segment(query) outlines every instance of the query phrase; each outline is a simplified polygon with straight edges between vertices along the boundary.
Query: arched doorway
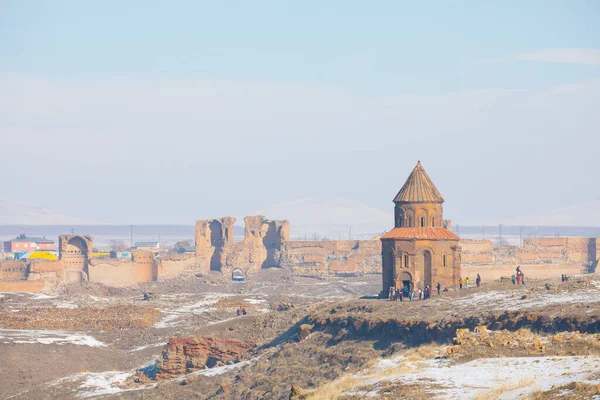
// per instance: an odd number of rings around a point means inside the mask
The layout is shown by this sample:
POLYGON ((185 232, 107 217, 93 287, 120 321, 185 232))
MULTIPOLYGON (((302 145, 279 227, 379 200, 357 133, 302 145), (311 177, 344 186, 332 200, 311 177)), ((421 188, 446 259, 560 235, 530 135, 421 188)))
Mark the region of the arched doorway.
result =
POLYGON ((400 288, 405 288, 405 292, 409 292, 413 283, 412 277, 410 273, 405 271, 400 274, 396 275, 395 287, 399 289, 400 288))
POLYGON ((424 278, 424 284, 429 286, 432 287, 432 255, 430 251, 428 250, 424 250, 423 253, 424 278))

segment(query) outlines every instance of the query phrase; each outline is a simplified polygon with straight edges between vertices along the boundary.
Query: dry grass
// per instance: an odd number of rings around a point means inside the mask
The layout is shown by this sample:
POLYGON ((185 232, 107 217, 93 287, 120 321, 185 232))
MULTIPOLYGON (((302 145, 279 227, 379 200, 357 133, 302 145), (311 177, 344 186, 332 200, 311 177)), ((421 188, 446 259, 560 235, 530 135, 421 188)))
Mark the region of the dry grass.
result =
POLYGON ((376 369, 372 368, 374 361, 370 362, 366 369, 358 374, 347 375, 307 393, 306 400, 326 400, 338 398, 345 392, 352 391, 369 391, 382 389, 375 385, 365 386, 362 384, 376 378, 379 386, 385 386, 386 378, 391 378, 395 376, 406 374, 413 372, 418 368, 418 362, 427 359, 431 359, 437 357, 442 351, 444 347, 433 344, 427 344, 416 348, 412 348, 407 350, 402 353, 402 359, 394 366, 376 369))
POLYGON ((498 398, 501 394, 520 388, 533 384, 535 381, 531 379, 526 380, 521 380, 516 383, 506 383, 498 387, 487 393, 480 395, 475 398, 477 400, 493 400, 498 398))
POLYGON ((72 309, 46 307, 31 309, 26 312, 5 314, 0 317, 0 326, 9 329, 36 329, 77 330, 94 328, 107 330, 151 327, 161 314, 158 310, 148 307, 143 307, 131 305, 120 305, 118 306, 96 307, 83 307, 72 309))
POLYGON ((545 400, 549 398, 558 399, 583 400, 591 399, 593 397, 600 394, 600 385, 590 384, 578 382, 573 382, 566 385, 560 386, 547 391, 537 391, 528 396, 526 400, 545 400))

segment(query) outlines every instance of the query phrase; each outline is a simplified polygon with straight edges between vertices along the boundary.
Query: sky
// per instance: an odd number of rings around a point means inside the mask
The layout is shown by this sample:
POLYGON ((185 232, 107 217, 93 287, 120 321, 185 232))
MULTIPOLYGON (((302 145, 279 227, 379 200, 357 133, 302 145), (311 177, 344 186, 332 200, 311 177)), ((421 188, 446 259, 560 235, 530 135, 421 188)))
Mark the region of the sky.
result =
POLYGON ((387 212, 392 226, 393 198, 419 159, 445 199, 445 217, 462 224, 495 223, 525 215, 598 202, 600 165, 600 2, 592 1, 286 1, 221 2, 197 1, 0 1, 0 193, 0 199, 37 205, 62 215, 115 224, 188 224, 197 219, 245 215, 277 209, 277 219, 286 213, 317 221, 332 216, 338 203, 345 205, 337 224, 387 212))

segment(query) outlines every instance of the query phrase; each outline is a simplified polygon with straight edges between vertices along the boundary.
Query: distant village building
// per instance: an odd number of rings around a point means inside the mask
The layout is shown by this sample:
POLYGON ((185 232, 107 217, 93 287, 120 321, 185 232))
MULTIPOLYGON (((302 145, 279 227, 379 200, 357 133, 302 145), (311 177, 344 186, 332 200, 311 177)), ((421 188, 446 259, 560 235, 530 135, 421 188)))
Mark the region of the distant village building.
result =
POLYGON ((381 237, 382 245, 382 263, 383 281, 382 296, 387 297, 390 287, 401 288, 406 287, 423 288, 427 285, 433 289, 439 282, 443 288, 457 286, 461 271, 459 237, 446 228, 451 224, 443 219, 443 198, 423 168, 420 160, 394 199, 395 207, 395 227, 381 237))
POLYGON ((140 250, 155 251, 160 249, 160 245, 159 242, 151 241, 147 241, 149 242, 135 242, 133 247, 131 248, 133 249, 140 250))
POLYGON ((4 242, 4 252, 11 253, 20 253, 37 250, 54 250, 56 249, 54 241, 43 237, 27 237, 24 233, 15 238, 4 242))

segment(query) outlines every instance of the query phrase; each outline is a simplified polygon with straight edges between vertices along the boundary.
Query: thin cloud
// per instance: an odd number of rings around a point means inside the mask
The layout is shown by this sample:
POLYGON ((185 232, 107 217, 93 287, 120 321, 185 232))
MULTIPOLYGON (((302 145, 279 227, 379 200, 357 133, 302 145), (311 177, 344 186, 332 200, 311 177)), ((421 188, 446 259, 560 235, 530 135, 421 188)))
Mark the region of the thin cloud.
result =
POLYGON ((600 65, 600 49, 588 48, 559 48, 555 49, 541 49, 530 52, 513 55, 477 59, 475 63, 482 64, 500 64, 513 63, 521 61, 530 61, 569 64, 594 65, 600 65))
POLYGON ((522 54, 516 57, 518 60, 525 61, 532 61, 556 63, 574 64, 593 65, 600 65, 600 49, 586 48, 560 48, 558 49, 551 49, 539 50, 529 53, 522 54))

